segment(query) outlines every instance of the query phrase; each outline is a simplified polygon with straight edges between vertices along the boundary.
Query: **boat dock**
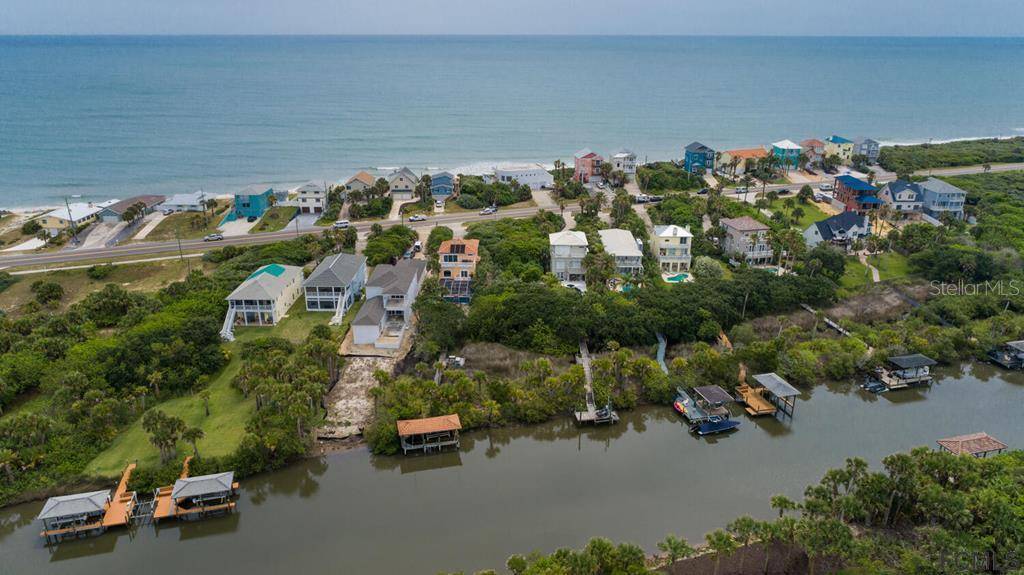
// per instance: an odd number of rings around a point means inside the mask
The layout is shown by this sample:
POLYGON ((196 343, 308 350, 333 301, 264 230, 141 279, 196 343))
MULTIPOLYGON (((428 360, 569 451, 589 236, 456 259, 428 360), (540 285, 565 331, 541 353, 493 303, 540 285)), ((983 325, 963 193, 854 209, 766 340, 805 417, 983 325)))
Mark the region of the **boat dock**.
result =
POLYGON ((743 404, 745 410, 749 415, 753 416, 774 415, 777 410, 764 396, 765 388, 754 388, 744 383, 738 386, 736 390, 739 402, 743 404))
POLYGON ((1024 340, 1007 342, 998 348, 989 353, 989 358, 998 365, 1006 369, 1015 370, 1024 369, 1024 340))
POLYGON ((175 519, 188 520, 234 511, 236 503, 232 500, 239 486, 238 482, 233 482, 233 471, 194 477, 189 477, 189 465, 192 458, 189 456, 184 459, 182 472, 174 485, 157 488, 154 492, 155 505, 152 518, 156 522, 165 519, 175 519))
POLYGON ((44 529, 40 534, 48 543, 60 541, 68 537, 79 537, 102 533, 110 528, 130 525, 133 510, 137 504, 136 492, 128 490, 128 482, 137 464, 127 464, 112 498, 109 491, 103 491, 54 497, 47 500, 38 518, 44 522, 44 529))
POLYGON ((104 515, 103 522, 104 528, 119 526, 123 526, 129 524, 133 510, 137 503, 137 494, 133 491, 128 491, 128 483, 132 473, 136 468, 136 464, 131 462, 125 469, 113 496, 104 515))
POLYGON ((921 354, 911 354, 907 355, 890 357, 885 365, 878 367, 870 377, 874 381, 864 387, 869 391, 880 392, 907 388, 916 385, 929 385, 933 379, 930 373, 930 367, 936 365, 936 361, 921 354))
POLYGON ((591 359, 586 341, 580 340, 580 353, 576 361, 584 368, 586 396, 585 394, 586 411, 574 411, 573 414, 578 424, 610 424, 619 422, 619 417, 609 404, 602 408, 597 407, 592 385, 591 359))

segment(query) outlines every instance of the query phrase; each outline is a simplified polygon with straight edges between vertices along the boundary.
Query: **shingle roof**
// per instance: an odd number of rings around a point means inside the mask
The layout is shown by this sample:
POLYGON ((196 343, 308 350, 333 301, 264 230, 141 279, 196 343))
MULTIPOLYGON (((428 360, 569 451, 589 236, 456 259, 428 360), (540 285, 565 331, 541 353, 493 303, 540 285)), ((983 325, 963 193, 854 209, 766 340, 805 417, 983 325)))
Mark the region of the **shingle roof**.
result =
POLYGON ((621 229, 605 229, 597 231, 606 252, 614 256, 623 257, 642 257, 642 252, 637 245, 636 241, 632 233, 627 230, 621 229))
POLYGON ((373 297, 364 302, 353 320, 353 325, 366 326, 378 326, 385 313, 383 301, 383 297, 373 297))
POLYGON ((367 283, 367 287, 379 287, 384 294, 398 295, 407 293, 410 285, 421 276, 426 266, 425 260, 403 259, 394 265, 382 264, 375 267, 367 283))
POLYGON ((353 281, 357 273, 365 264, 367 258, 359 255, 344 253, 330 255, 323 259, 310 275, 303 281, 303 287, 348 287, 353 281))
POLYGON ((695 141, 685 147, 685 150, 689 152, 700 153, 705 153, 715 151, 713 149, 699 142, 695 141))
POLYGON ((561 231, 549 234, 549 244, 553 246, 556 245, 581 246, 588 246, 586 235, 583 231, 567 230, 561 231))
POLYGON ((130 207, 138 203, 143 203, 148 209, 165 201, 166 197, 162 195, 140 195, 123 199, 103 209, 118 214, 122 214, 130 207))
POLYGON ((36 519, 51 519, 79 515, 89 513, 96 513, 104 511, 109 500, 109 492, 108 490, 52 497, 47 500, 36 519))
POLYGON ((736 218, 723 218, 719 221, 722 225, 743 232, 763 231, 771 229, 768 226, 760 222, 749 216, 743 216, 736 218))
POLYGON ((417 182, 419 178, 418 178, 414 172, 407 167, 402 167, 402 168, 394 172, 388 176, 388 181, 392 182, 396 179, 403 176, 407 179, 413 182, 417 182))
MULTIPOLYGON (((104 205, 78 202, 80 203, 71 203, 64 207, 58 208, 47 213, 42 217, 54 217, 65 221, 69 219, 69 210, 71 215, 70 217, 73 222, 94 215, 103 209, 104 205)), ((111 205, 117 202, 112 202, 111 205)))
POLYGON ((396 422, 397 429, 400 436, 404 436, 428 433, 433 433, 458 430, 462 429, 461 422, 458 414, 447 415, 428 418, 405 420, 400 420, 396 422))
POLYGON ((867 223, 868 217, 859 215, 853 211, 844 211, 844 212, 816 222, 814 224, 818 229, 820 236, 825 240, 830 240, 837 235, 845 232, 856 226, 867 229, 867 223))
POLYGON ((291 190, 296 193, 301 193, 305 192, 310 193, 325 193, 325 189, 323 184, 314 181, 310 181, 291 190))
POLYGON ((301 277, 302 269, 298 267, 278 264, 269 264, 256 270, 227 296, 226 300, 255 299, 265 299, 276 300, 282 293, 285 287, 297 276, 301 277))
POLYGON ((172 489, 171 498, 176 499, 188 497, 194 497, 231 491, 234 477, 233 471, 214 474, 185 478, 176 480, 172 489))
POLYGON ((675 225, 659 225, 654 227, 655 235, 659 237, 693 237, 688 228, 675 225))
POLYGON ((934 193, 945 194, 959 194, 966 195, 966 191, 944 181, 930 176, 930 178, 921 183, 921 187, 926 190, 934 193))
POLYGON ((895 356, 889 357, 889 362, 902 369, 906 369, 922 367, 935 365, 937 362, 930 358, 921 354, 909 354, 911 355, 895 356))
POLYGON ((820 148, 824 146, 824 142, 820 140, 811 138, 812 139, 807 139, 800 142, 802 147, 813 148, 820 148))
POLYGON ((943 439, 936 441, 939 445, 955 455, 979 455, 995 451, 999 451, 1008 448, 1006 444, 983 432, 964 435, 943 439))
POLYGON ((848 188, 854 191, 868 191, 875 192, 876 188, 868 182, 847 174, 836 177, 837 182, 841 183, 848 188))
POLYGON ((914 198, 910 201, 915 202, 919 202, 923 201, 924 192, 919 184, 915 182, 911 182, 904 180, 895 180, 888 183, 883 187, 889 191, 889 196, 895 201, 898 194, 908 190, 914 192, 914 198))

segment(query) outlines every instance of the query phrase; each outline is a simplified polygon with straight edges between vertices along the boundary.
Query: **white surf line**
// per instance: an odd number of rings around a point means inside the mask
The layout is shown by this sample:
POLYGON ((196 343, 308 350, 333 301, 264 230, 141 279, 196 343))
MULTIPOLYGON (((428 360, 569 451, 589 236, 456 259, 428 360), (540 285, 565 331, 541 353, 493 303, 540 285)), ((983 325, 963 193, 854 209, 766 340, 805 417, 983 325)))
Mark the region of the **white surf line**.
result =
MULTIPOLYGON (((182 256, 176 255, 171 256, 166 256, 150 258, 131 260, 80 265, 16 271, 8 272, 12 275, 25 275, 50 272, 86 269, 98 265, 111 265, 115 266, 180 259, 182 256)), ((203 253, 190 253, 183 256, 186 258, 200 257, 204 255, 203 253)))

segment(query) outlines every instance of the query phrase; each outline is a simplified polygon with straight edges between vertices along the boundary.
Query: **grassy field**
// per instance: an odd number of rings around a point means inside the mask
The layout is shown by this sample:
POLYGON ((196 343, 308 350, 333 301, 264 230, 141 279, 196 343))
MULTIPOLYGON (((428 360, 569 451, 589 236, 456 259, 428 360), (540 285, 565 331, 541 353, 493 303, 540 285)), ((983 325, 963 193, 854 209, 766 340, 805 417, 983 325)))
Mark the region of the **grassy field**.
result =
POLYGON ((236 342, 250 341, 257 338, 271 336, 280 337, 296 343, 304 341, 310 330, 317 325, 327 325, 333 315, 331 312, 312 312, 305 310, 305 297, 300 297, 293 305, 286 316, 274 327, 237 327, 234 331, 236 342))
MULTIPOLYGON (((809 202, 805 204, 795 200, 796 202, 795 207, 800 207, 804 213, 798 221, 795 227, 801 230, 808 228, 813 223, 827 218, 828 216, 813 203, 809 202)), ((770 203, 768 209, 773 212, 781 212, 787 215, 789 214, 789 210, 785 208, 783 197, 770 203)))
POLYGON ((208 234, 217 232, 217 226, 231 207, 231 202, 221 200, 212 217, 208 211, 205 220, 202 212, 186 212, 176 213, 165 217, 147 236, 143 241, 161 241, 172 240, 178 237, 182 239, 198 239, 208 234))
POLYGON ((854 291, 872 283, 871 274, 870 270, 855 257, 847 257, 844 275, 840 279, 840 286, 843 290, 850 291, 854 291))
POLYGON ((249 232, 250 234, 257 233, 278 231, 284 228, 292 219, 296 214, 299 208, 292 206, 279 206, 268 209, 264 214, 261 219, 249 232))
POLYGON ((176 259, 114 266, 109 276, 99 280, 89 278, 85 269, 66 270, 19 275, 16 283, 0 294, 0 310, 16 315, 22 305, 34 299, 30 286, 37 280, 56 282, 63 287, 65 294, 59 304, 59 309, 65 309, 72 304, 85 298, 88 294, 102 289, 104 285, 111 283, 119 285, 130 291, 153 292, 173 282, 183 279, 189 269, 211 270, 214 265, 197 258, 190 258, 183 262, 176 259))
POLYGON ((883 281, 905 277, 910 274, 908 259, 901 254, 894 252, 887 252, 887 253, 872 255, 868 257, 868 262, 879 270, 880 279, 883 281))

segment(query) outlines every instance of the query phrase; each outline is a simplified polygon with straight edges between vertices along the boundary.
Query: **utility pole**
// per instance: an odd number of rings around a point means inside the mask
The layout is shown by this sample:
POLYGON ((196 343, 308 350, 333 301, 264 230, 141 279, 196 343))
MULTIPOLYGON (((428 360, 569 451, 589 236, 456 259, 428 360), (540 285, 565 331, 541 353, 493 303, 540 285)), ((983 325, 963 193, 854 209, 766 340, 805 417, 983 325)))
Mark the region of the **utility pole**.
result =
POLYGON ((73 244, 78 245, 77 232, 77 228, 75 224, 70 206, 68 200, 68 198, 65 194, 64 199, 68 215, 69 228, 71 229, 73 236, 73 244))
POLYGON ((185 259, 183 255, 183 251, 181 243, 180 235, 178 230, 175 226, 175 236, 179 253, 179 257, 182 262, 186 264, 187 271, 187 275, 190 275, 191 270, 190 267, 190 262, 185 259))
POLYGON ((296 238, 298 238, 300 234, 299 233, 299 222, 298 213, 294 219, 295 223, 295 228, 296 238))

